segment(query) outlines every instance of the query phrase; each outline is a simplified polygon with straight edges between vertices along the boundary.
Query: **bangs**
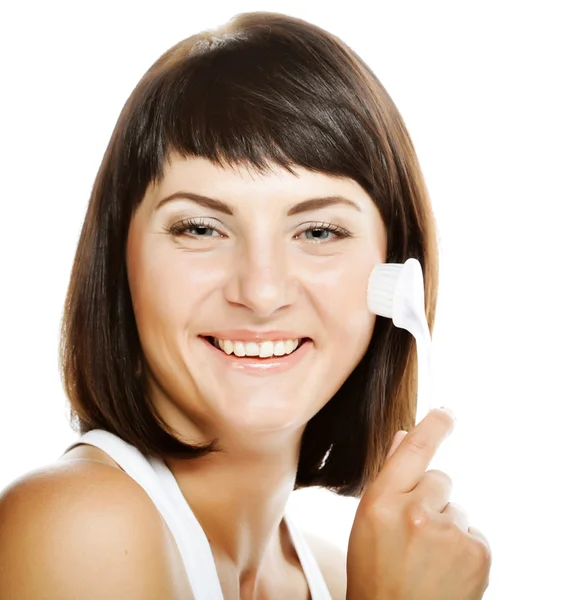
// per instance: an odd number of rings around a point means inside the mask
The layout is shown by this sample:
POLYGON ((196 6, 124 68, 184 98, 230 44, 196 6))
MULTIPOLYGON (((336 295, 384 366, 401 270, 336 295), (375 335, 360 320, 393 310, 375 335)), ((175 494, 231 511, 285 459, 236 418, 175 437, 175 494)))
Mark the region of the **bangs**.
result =
POLYGON ((161 178, 165 162, 173 151, 184 157, 203 157, 219 165, 247 165, 263 173, 275 163, 291 172, 295 165, 311 170, 354 179, 370 194, 373 186, 368 147, 373 152, 374 142, 367 137, 368 126, 349 94, 348 83, 343 85, 335 65, 324 64, 321 69, 310 48, 292 46, 277 37, 267 40, 227 37, 215 45, 185 40, 183 44, 191 47, 177 63, 157 73, 157 62, 152 69, 152 77, 147 77, 143 89, 137 90, 142 108, 133 112, 137 122, 131 123, 125 143, 129 164, 134 164, 141 177, 141 188, 161 178))

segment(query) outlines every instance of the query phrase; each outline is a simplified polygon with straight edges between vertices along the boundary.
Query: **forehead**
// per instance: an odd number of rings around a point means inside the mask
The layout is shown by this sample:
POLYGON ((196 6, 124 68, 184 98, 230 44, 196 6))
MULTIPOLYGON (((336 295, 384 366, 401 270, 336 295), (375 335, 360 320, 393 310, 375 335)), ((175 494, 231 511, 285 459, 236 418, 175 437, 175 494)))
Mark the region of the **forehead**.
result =
POLYGON ((293 173, 275 163, 270 163, 266 171, 260 172, 251 166, 234 164, 220 166, 205 158, 199 157, 185 158, 173 153, 166 163, 161 180, 156 184, 149 186, 146 196, 154 201, 179 191, 193 192, 234 202, 271 199, 285 202, 294 201, 310 197, 340 195, 349 197, 365 206, 373 204, 371 198, 356 181, 345 177, 338 177, 319 172, 311 171, 299 166, 291 166, 293 173))

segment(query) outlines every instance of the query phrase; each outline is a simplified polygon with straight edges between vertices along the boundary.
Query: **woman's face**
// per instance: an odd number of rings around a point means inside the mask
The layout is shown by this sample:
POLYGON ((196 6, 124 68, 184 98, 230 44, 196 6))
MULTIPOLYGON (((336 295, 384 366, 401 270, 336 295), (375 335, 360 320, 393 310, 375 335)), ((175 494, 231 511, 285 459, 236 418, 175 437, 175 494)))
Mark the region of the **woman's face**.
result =
POLYGON ((376 318, 366 308, 366 287, 373 265, 385 261, 385 227, 371 198, 356 182, 296 168, 296 176, 277 166, 263 176, 244 167, 221 168, 202 158, 185 159, 173 154, 160 184, 150 186, 131 222, 127 250, 129 284, 153 403, 164 420, 191 442, 231 433, 290 432, 304 426, 332 397, 365 354, 376 318), (211 343, 212 338, 221 340, 224 350, 211 343), (242 353, 263 355, 238 357, 242 353))

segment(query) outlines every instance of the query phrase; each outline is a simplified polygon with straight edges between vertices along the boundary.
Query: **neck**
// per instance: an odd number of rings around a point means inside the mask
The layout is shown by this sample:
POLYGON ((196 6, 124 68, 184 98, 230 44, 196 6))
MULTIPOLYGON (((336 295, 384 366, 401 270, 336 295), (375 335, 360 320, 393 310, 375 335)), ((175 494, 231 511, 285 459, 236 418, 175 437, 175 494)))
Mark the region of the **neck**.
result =
POLYGON ((294 486, 301 438, 301 431, 288 439, 260 450, 259 439, 255 440, 255 448, 247 448, 245 444, 220 440, 223 451, 195 460, 182 460, 166 458, 166 462, 176 479, 182 492, 209 539, 219 571, 224 571, 230 579, 237 578, 240 590, 246 586, 255 587, 264 574, 272 571, 285 560, 291 560, 292 549, 283 521, 286 505, 294 486))

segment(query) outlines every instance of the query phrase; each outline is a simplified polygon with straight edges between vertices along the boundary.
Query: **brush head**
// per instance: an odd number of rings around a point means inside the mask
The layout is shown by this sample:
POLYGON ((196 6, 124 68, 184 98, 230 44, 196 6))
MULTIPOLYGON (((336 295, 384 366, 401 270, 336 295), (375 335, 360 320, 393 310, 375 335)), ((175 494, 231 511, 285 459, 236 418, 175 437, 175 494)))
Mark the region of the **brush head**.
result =
POLYGON ((391 263, 379 264, 374 267, 368 282, 367 293, 367 307, 373 314, 392 319, 397 327, 407 329, 413 333, 414 325, 418 320, 425 319, 424 292, 424 285, 422 269, 418 259, 410 258, 404 263, 391 263))
POLYGON ((367 305, 370 312, 376 315, 388 318, 393 318, 394 301, 395 293, 397 289, 397 283, 404 265, 399 263, 386 263, 376 265, 373 269, 368 282, 367 291, 367 305))

